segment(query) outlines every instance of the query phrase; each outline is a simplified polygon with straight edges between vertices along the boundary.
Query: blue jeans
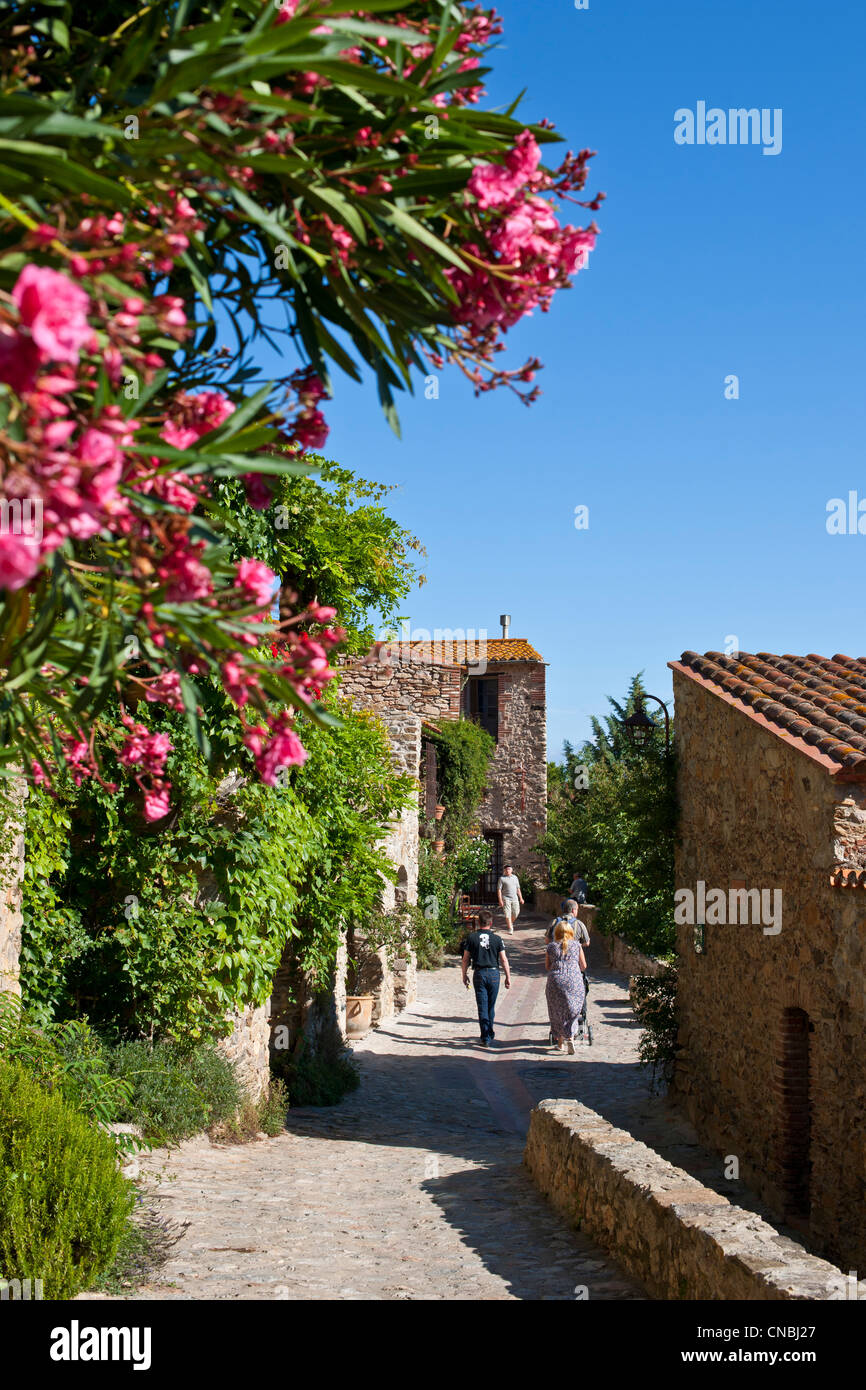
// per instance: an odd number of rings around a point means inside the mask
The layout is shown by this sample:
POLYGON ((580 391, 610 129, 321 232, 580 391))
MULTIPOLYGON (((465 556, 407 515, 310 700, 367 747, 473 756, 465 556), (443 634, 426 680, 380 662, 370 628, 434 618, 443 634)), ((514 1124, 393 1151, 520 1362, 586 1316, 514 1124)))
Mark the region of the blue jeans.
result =
POLYGON ((494 1039, 494 1011, 500 983, 500 973, 498 967, 475 969, 473 979, 482 1041, 494 1039))

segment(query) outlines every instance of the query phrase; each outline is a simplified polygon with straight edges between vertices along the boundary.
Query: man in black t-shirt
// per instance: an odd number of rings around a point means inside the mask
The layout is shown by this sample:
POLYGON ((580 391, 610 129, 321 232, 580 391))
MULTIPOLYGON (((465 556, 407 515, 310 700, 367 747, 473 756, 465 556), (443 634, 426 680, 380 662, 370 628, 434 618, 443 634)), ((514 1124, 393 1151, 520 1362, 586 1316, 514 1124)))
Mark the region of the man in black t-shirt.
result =
POLYGON ((511 981, 509 964, 502 940, 492 929, 493 915, 489 909, 482 909, 479 914, 479 928, 469 934, 465 941, 462 959, 462 976, 465 987, 469 989, 468 970, 470 963, 473 968, 473 983, 475 991, 481 1035, 481 1046, 486 1048, 494 1039, 494 1011, 499 988, 500 964, 504 972, 506 988, 510 988, 511 981))

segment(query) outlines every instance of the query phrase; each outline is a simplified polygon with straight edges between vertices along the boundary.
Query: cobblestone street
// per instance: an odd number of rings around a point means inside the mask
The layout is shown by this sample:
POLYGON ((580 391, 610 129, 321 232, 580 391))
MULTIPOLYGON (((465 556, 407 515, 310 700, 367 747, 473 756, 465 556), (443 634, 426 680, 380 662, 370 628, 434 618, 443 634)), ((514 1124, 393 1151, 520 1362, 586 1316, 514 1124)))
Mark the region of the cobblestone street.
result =
POLYGON ((646 1295, 591 1241, 565 1228, 533 1186, 520 1163, 530 1108, 542 1097, 578 1097, 614 1118, 655 1111, 636 1063, 636 1030, 623 977, 591 968, 590 1016, 595 1028, 594 1046, 578 1048, 574 1057, 552 1053, 547 1044, 542 927, 547 921, 526 915, 506 944, 515 971, 512 991, 499 990, 496 1049, 480 1049, 473 994, 464 991, 456 962, 420 975, 417 1004, 355 1045, 363 1085, 337 1107, 291 1110, 285 1135, 242 1146, 214 1146, 205 1138, 150 1155, 142 1169, 161 1175, 155 1188, 159 1209, 174 1222, 191 1223, 164 1270, 164 1281, 139 1291, 141 1298, 413 1299, 575 1299, 583 1286, 589 1299, 640 1299, 646 1295))

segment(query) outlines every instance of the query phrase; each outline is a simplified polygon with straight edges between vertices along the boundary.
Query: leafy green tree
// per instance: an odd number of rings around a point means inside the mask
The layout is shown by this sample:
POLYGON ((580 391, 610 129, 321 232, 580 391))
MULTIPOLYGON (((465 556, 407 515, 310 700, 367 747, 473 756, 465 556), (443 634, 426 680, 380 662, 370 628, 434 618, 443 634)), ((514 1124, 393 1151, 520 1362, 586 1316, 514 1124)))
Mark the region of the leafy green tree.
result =
POLYGON ((562 764, 549 764, 548 831, 539 846, 551 861, 551 883, 565 894, 576 869, 582 870, 590 887, 592 901, 599 906, 598 925, 605 932, 619 935, 635 948, 653 955, 669 956, 674 950, 675 930, 673 921, 676 802, 674 758, 665 751, 663 715, 650 716, 657 727, 642 750, 632 747, 621 723, 644 693, 640 676, 634 677, 625 701, 609 700, 612 713, 592 721, 593 737, 576 750, 566 742, 562 764))
POLYGON ((315 455, 316 475, 308 477, 289 476, 275 480, 273 506, 263 513, 250 506, 238 481, 225 481, 219 490, 225 510, 227 540, 234 558, 252 554, 269 565, 281 579, 285 592, 282 606, 320 604, 335 608, 344 637, 341 647, 349 655, 365 654, 382 634, 415 583, 424 584, 424 575, 418 576, 415 559, 425 553, 418 539, 389 516, 384 503, 392 487, 365 479, 321 455, 315 455))
MULTIPOLYGON (((29 843, 34 844, 58 822, 58 801, 71 833, 68 854, 40 860, 48 878, 31 873, 25 884, 21 990, 28 1010, 44 1019, 85 1015, 101 1030, 125 1036, 195 1039, 223 1035, 231 1009, 265 1002, 286 942, 294 939, 300 964, 323 982, 335 958, 341 923, 355 911, 371 909, 392 866, 378 846, 392 815, 408 802, 408 779, 394 772, 386 732, 373 715, 351 710, 330 693, 324 702, 341 719, 338 728, 303 727, 308 757, 276 787, 266 787, 249 775, 214 776, 172 712, 156 717, 155 727, 170 726, 177 743, 170 764, 177 796, 170 826, 148 831, 132 797, 111 795, 92 781, 56 792, 34 791, 27 809, 29 843), (59 922, 72 920, 77 932, 60 956, 53 954, 59 922)), ((214 727, 214 748, 228 740, 227 728, 214 727)), ((116 769, 121 786, 128 772, 116 769)))

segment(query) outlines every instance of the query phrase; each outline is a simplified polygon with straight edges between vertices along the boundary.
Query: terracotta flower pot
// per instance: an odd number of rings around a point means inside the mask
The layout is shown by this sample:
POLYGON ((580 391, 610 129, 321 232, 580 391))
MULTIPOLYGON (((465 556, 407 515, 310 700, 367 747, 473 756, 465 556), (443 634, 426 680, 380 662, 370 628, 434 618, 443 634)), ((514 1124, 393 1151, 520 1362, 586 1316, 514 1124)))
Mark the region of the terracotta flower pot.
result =
POLYGON ((375 995, 355 996, 349 995, 346 1001, 346 1027, 347 1035, 351 1038, 358 1038, 364 1036, 372 1026, 372 1014, 375 995))
POLYGON ((436 804, 434 813, 436 821, 440 821, 444 815, 446 808, 443 804, 436 804))
POLYGON ((433 842, 434 851, 438 854, 444 852, 445 843, 444 839, 438 839, 433 842))

